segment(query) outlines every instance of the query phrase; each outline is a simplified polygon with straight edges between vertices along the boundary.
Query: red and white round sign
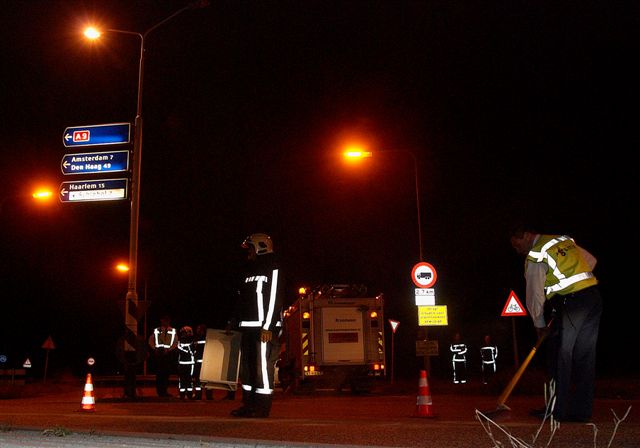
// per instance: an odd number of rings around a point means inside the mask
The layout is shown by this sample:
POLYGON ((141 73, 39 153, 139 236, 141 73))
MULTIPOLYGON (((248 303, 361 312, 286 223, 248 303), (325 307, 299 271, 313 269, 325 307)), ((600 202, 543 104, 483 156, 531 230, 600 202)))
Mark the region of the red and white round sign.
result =
POLYGON ((420 262, 415 265, 412 270, 411 276, 414 283, 418 288, 428 288, 432 287, 435 283, 437 278, 437 274, 435 268, 431 264, 424 262, 420 262))

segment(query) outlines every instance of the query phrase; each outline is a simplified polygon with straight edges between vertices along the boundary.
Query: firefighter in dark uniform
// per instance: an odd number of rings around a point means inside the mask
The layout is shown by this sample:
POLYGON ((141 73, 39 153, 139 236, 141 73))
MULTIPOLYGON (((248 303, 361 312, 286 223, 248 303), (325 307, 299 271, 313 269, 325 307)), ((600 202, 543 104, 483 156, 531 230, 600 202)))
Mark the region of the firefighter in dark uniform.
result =
POLYGON ((454 335, 454 340, 450 347, 452 354, 453 381, 455 384, 466 383, 467 380, 466 375, 466 358, 467 348, 466 344, 462 342, 460 334, 459 332, 454 335))
POLYGON ((185 326, 180 329, 178 347, 178 357, 179 395, 181 399, 193 399, 193 379, 195 363, 195 348, 193 331, 190 326, 185 326))
MULTIPOLYGON (((194 393, 194 398, 198 400, 202 399, 202 392, 203 386, 200 379, 200 375, 202 367, 203 358, 206 341, 207 327, 205 324, 199 324, 196 328, 194 344, 195 354, 195 361, 193 377, 194 393)), ((211 389, 205 389, 206 400, 212 400, 213 397, 211 389)))
POLYGON ((496 373, 497 368, 496 364, 496 360, 498 355, 498 349, 496 345, 491 341, 491 337, 489 335, 485 335, 483 339, 483 344, 480 349, 483 384, 488 384, 489 379, 492 375, 496 373))
POLYGON ((274 386, 275 363, 279 354, 279 344, 277 335, 282 305, 282 276, 273 249, 272 239, 266 234, 258 233, 248 236, 241 245, 246 250, 249 262, 247 271, 240 289, 237 315, 239 328, 242 333, 240 378, 243 406, 232 411, 231 415, 238 417, 251 417, 264 418, 268 417, 271 409, 274 386))

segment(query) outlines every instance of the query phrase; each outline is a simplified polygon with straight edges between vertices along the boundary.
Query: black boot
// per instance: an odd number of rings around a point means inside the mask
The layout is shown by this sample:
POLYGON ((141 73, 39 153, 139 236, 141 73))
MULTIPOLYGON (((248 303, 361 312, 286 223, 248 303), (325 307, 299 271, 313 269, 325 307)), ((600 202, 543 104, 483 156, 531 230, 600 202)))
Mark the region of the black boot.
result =
POLYGON ((272 395, 256 394, 254 402, 255 402, 254 411, 252 417, 261 418, 265 418, 269 417, 272 401, 272 395))
POLYGON ((242 401, 243 405, 239 408, 235 409, 231 411, 231 415, 237 417, 253 417, 254 411, 254 394, 248 391, 242 390, 242 401))

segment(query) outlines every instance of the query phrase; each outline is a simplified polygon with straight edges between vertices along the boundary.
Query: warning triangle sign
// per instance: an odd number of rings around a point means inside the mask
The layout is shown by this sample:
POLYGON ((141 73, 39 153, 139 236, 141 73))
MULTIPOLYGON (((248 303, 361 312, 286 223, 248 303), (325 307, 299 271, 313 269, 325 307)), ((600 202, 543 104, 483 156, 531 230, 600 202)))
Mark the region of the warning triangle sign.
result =
POLYGON ((23 368, 31 368, 32 366, 31 362, 29 358, 26 358, 25 362, 23 364, 23 368))
POLYGON ((42 348, 45 349, 49 350, 51 349, 55 349, 55 345, 50 335, 44 343, 43 342, 42 348))
POLYGON ((517 316, 525 316, 528 314, 516 295, 513 290, 512 290, 504 307, 501 315, 502 317, 517 316))

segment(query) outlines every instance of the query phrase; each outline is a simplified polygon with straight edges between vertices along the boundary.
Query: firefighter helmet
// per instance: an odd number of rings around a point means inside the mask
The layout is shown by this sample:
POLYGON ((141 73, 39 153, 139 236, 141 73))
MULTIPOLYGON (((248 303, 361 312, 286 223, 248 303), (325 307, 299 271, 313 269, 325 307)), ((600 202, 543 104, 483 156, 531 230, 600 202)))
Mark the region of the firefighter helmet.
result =
POLYGON ((270 253, 273 253, 273 244, 272 240, 270 236, 263 233, 255 233, 245 238, 241 246, 246 249, 253 249, 257 255, 262 255, 270 253))

